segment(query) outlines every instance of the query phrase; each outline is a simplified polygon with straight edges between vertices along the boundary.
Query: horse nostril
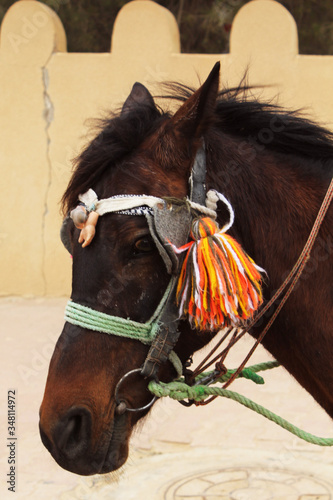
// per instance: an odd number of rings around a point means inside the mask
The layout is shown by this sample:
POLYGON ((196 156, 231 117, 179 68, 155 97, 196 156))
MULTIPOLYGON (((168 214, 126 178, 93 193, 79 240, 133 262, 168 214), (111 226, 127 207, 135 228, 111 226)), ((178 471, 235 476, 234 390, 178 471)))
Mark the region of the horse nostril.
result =
POLYGON ((58 449, 68 458, 75 458, 84 450, 89 447, 91 434, 92 420, 91 413, 87 408, 81 407, 75 407, 70 409, 57 425, 53 434, 53 440, 58 449))

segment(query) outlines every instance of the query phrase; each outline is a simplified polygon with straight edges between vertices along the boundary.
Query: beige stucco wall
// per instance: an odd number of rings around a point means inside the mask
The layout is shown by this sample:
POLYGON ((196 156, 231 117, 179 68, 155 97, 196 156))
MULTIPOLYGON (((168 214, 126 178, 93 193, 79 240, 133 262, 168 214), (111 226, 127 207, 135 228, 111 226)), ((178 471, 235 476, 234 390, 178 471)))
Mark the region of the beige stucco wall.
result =
POLYGON ((260 92, 267 98, 279 94, 279 103, 296 108, 307 107, 312 117, 333 128, 333 56, 304 56, 298 54, 297 28, 292 17, 285 8, 273 0, 254 0, 243 7, 234 20, 230 44, 230 54, 205 55, 199 54, 181 54, 178 28, 175 19, 169 11, 150 0, 136 0, 128 4, 119 12, 112 35, 111 53, 95 54, 67 53, 65 32, 57 15, 43 4, 33 0, 21 0, 11 7, 4 18, 1 29, 0 60, 0 197, 2 209, 0 220, 0 295, 64 295, 70 292, 71 261, 59 240, 60 217, 59 202, 70 175, 71 161, 86 141, 89 128, 86 122, 88 118, 100 116, 105 110, 119 106, 127 96, 135 80, 144 83, 153 93, 158 91, 155 81, 176 80, 192 85, 198 85, 198 76, 203 81, 217 60, 221 61, 222 83, 236 85, 249 67, 249 84, 271 85, 260 92))

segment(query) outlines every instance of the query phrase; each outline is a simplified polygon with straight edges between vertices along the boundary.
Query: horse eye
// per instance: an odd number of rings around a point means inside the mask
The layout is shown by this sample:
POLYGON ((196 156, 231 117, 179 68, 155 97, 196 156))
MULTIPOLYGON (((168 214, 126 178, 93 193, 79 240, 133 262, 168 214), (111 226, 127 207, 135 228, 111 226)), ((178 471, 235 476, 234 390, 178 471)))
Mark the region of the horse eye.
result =
POLYGON ((151 237, 147 236, 148 237, 141 238, 136 241, 134 245, 135 254, 148 253, 154 250, 154 244, 151 237))

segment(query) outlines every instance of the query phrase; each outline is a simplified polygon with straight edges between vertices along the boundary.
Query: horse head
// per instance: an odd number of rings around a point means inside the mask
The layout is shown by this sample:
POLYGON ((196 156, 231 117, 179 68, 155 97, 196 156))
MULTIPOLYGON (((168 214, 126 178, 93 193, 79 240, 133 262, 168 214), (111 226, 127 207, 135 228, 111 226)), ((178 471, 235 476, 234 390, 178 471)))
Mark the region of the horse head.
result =
MULTIPOLYGON (((148 379, 140 374, 150 347, 137 339, 96 332, 96 328, 74 320, 66 322, 56 345, 50 364, 45 392, 40 411, 40 431, 43 442, 59 465, 68 470, 83 475, 108 472, 119 468, 126 460, 128 453, 128 443, 133 427, 149 410, 151 396, 147 389, 148 379)), ((201 146, 201 138, 212 121, 219 82, 219 65, 217 64, 203 85, 185 101, 174 115, 162 112, 157 108, 151 95, 143 85, 135 84, 119 115, 105 122, 102 130, 80 155, 76 168, 63 199, 64 209, 66 213, 78 206, 80 195, 92 190, 98 200, 114 200, 119 195, 125 195, 184 199, 189 193, 188 183, 196 153, 201 146)), ((163 300, 174 272, 172 261, 168 267, 149 226, 149 218, 123 209, 106 213, 95 222, 94 237, 88 243, 82 235, 80 223, 68 218, 62 230, 64 240, 73 257, 72 304, 78 304, 85 311, 90 310, 116 318, 129 319, 136 324, 146 324, 163 300)), ((208 342, 214 334, 209 331, 198 334, 183 320, 178 323, 179 339, 172 348, 183 365, 193 352, 208 342)), ((154 370, 154 376, 166 382, 176 377, 174 366, 167 358, 154 370)))

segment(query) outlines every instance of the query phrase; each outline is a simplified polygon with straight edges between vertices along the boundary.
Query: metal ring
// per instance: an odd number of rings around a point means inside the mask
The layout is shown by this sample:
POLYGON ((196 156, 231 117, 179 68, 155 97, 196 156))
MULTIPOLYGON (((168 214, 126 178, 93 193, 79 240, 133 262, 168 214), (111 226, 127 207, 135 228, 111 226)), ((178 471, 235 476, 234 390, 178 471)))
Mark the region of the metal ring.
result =
MULTIPOLYGON (((122 383, 130 376, 135 373, 139 373, 143 370, 140 368, 129 371, 125 374, 119 381, 116 386, 115 391, 115 399, 117 406, 123 401, 119 398, 118 400, 118 395, 119 389, 122 383)), ((137 408, 132 408, 126 407, 125 411, 134 412, 142 411, 147 409, 151 407, 153 404, 158 398, 154 396, 151 401, 147 404, 141 407, 137 408)))

